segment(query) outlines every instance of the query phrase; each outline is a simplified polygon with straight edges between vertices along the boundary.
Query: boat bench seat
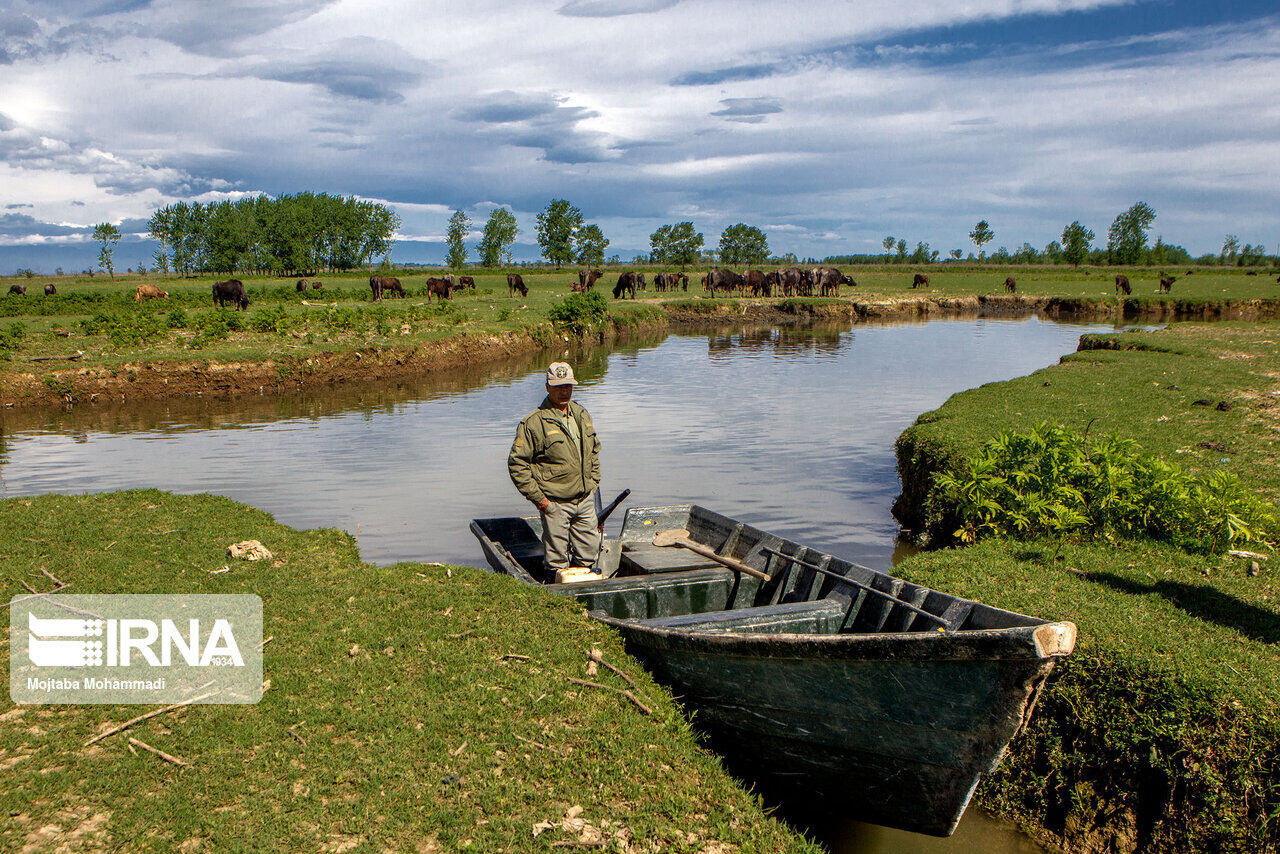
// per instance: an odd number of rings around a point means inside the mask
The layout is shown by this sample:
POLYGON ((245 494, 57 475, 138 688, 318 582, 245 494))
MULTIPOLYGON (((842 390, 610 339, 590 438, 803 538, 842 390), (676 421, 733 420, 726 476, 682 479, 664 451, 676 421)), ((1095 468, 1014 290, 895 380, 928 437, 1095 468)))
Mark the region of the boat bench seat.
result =
POLYGON ((715 631, 770 634, 790 633, 809 634, 838 634, 849 603, 831 599, 815 600, 736 609, 717 612, 653 618, 643 621, 643 625, 671 629, 695 628, 701 631, 715 631))
POLYGON ((662 573, 716 567, 720 565, 712 560, 687 549, 671 547, 659 547, 648 544, 624 544, 619 566, 633 572, 652 573, 662 573))
MULTIPOLYGON (((644 619, 710 611, 720 611, 728 607, 736 584, 735 574, 727 569, 716 568, 661 573, 654 576, 617 576, 596 581, 564 586, 564 592, 572 596, 589 611, 599 611, 616 619, 644 619)), ((553 589, 562 585, 550 585, 553 589)))

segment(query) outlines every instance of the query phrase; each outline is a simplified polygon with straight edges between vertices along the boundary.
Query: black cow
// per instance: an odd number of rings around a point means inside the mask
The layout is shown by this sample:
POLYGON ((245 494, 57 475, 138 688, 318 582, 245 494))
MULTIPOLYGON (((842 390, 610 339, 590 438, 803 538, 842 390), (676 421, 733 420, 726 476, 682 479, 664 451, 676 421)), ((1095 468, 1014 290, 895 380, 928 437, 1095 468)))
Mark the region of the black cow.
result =
POLYGON ((305 279, 299 279, 296 283, 295 288, 296 292, 302 292, 306 290, 307 284, 305 279))
POLYGON ((212 287, 213 300, 215 305, 222 308, 229 302, 239 310, 247 310, 249 303, 243 283, 237 279, 232 279, 215 283, 212 287))
POLYGON ((913 282, 911 286, 913 289, 923 285, 924 286, 929 286, 930 280, 928 275, 920 273, 916 273, 913 278, 913 282))
POLYGON ((507 277, 509 292, 509 297, 513 297, 518 291, 522 297, 527 297, 528 293, 528 289, 524 283, 520 274, 510 273, 507 277))
POLYGON ((460 276, 458 280, 459 286, 461 288, 468 288, 475 290, 476 285, 473 277, 469 276, 460 276))
POLYGON ((627 293, 631 299, 636 298, 637 282, 640 274, 628 271, 620 274, 618 281, 612 291, 614 299, 622 299, 627 298, 627 293))
POLYGON ((837 268, 820 268, 818 283, 821 296, 840 296, 839 289, 842 284, 847 284, 851 286, 855 284, 852 279, 845 275, 837 268))
POLYGON ((26 287, 15 283, 10 286, 8 293, 15 295, 26 295, 26 287))
POLYGON ((1016 293, 1017 288, 1015 279, 1012 277, 1007 277, 1004 283, 1005 291, 1011 294, 1016 293))
POLYGON ((678 273, 670 274, 668 280, 673 290, 678 282, 684 292, 688 291, 689 280, 687 275, 682 272, 678 273))
POLYGON ((1115 291, 1117 295, 1121 294, 1130 295, 1132 291, 1130 282, 1127 276, 1121 274, 1115 276, 1115 291))
POLYGON ((801 274, 799 268, 782 268, 778 272, 778 274, 782 296, 790 297, 794 295, 798 292, 801 280, 801 274))
POLYGON ((708 286, 712 293, 721 290, 726 291, 741 290, 745 283, 742 276, 730 270, 724 269, 714 269, 708 272, 708 286))
POLYGON ((578 270, 578 292, 584 292, 594 287, 595 284, 603 275, 602 271, 596 270, 578 270))
POLYGON ((1161 276, 1158 286, 1158 292, 1167 293, 1171 292, 1171 287, 1175 280, 1176 282, 1176 277, 1168 276, 1161 276))
POLYGON ((47 296, 56 295, 57 291, 56 287, 53 283, 48 283, 44 285, 44 294, 47 296))
POLYGON ((742 287, 744 291, 748 288, 751 290, 753 296, 772 296, 766 283, 764 272, 756 270, 748 270, 742 277, 743 282, 742 287))

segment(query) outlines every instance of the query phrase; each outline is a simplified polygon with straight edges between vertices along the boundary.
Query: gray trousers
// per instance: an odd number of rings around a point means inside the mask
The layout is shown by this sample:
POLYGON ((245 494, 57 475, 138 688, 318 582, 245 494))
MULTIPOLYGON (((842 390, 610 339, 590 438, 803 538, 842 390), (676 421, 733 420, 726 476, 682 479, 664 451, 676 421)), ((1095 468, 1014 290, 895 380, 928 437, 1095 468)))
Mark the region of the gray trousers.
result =
POLYGON ((550 570, 564 569, 570 566, 591 566, 597 558, 600 547, 600 537, 596 512, 592 495, 588 495, 576 501, 558 501, 550 498, 548 508, 541 513, 543 526, 544 564, 550 570))

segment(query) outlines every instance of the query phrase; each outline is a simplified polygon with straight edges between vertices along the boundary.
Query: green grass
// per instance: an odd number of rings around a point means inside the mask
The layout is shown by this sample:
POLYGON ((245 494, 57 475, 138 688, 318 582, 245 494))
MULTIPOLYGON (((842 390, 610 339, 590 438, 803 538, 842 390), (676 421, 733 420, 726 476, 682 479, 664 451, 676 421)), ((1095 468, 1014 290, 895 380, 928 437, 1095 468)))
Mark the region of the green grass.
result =
MULTIPOLYGON (((197 324, 216 325, 216 317, 228 313, 211 308, 211 283, 222 276, 190 279, 162 276, 0 278, 0 323, 9 317, 27 326, 23 339, 0 348, 0 372, 22 369, 28 359, 85 353, 79 364, 112 366, 139 361, 179 362, 210 358, 222 361, 252 361, 368 347, 411 346, 466 332, 484 334, 531 333, 535 339, 549 338, 548 312, 569 295, 577 271, 521 270, 529 296, 509 298, 505 271, 469 271, 476 280, 477 290, 459 292, 449 313, 434 315, 425 302, 425 279, 439 271, 405 271, 399 276, 410 297, 405 300, 389 299, 373 307, 366 273, 322 274, 323 290, 295 292, 294 279, 242 276, 252 301, 247 328, 220 335, 201 334, 197 324), (169 300, 135 303, 132 297, 138 284, 155 284, 170 293, 169 300), (117 335, 84 329, 98 314, 122 320, 117 335), (180 310, 192 323, 185 327, 168 327, 166 316, 180 310), (27 284, 29 294, 23 297, 6 294, 10 283, 27 284), (256 328, 250 319, 272 312, 274 323, 256 328), (45 280, 56 282, 58 294, 46 298, 41 291, 45 280), (158 325, 165 327, 140 336, 132 332, 158 325)), ((860 284, 843 290, 841 300, 806 298, 772 300, 781 310, 803 314, 814 307, 915 297, 941 299, 1003 293, 1004 277, 1014 274, 1021 294, 1084 301, 1114 308, 1113 269, 1050 267, 1004 268, 967 266, 930 267, 931 286, 912 290, 911 280, 918 267, 892 266, 845 268, 860 284)), ((1280 299, 1280 287, 1271 275, 1249 276, 1236 269, 1203 268, 1194 275, 1180 277, 1169 297, 1154 293, 1159 270, 1125 269, 1134 284, 1133 306, 1155 301, 1187 311, 1228 302, 1280 299)), ((638 302, 608 300, 617 327, 665 323, 659 305, 680 311, 713 314, 737 310, 743 301, 736 297, 703 298, 698 281, 699 271, 691 271, 691 292, 663 293, 640 291, 638 302)), ((607 295, 617 272, 610 269, 597 289, 607 295)))
MULTIPOLYGON (((898 575, 1000 607, 1078 623, 1081 633, 1077 653, 1057 668, 1030 728, 1014 743, 1009 761, 982 786, 982 802, 1047 829, 1067 848, 1082 847, 1098 827, 1121 848, 1155 851, 1271 850, 1280 843, 1280 655, 1280 564, 1232 557, 1192 556, 1165 544, 1138 541, 998 539, 968 547, 924 553, 897 566, 898 575)), ((897 443, 907 509, 920 510, 929 500, 931 472, 951 468, 997 433, 1044 421, 1091 435, 1115 433, 1138 442, 1145 450, 1199 474, 1225 468, 1273 504, 1280 496, 1280 469, 1275 462, 1280 433, 1280 323, 1179 324, 1157 332, 1088 337, 1083 349, 1042 372, 956 394, 939 409, 922 415, 897 443), (1201 442, 1220 442, 1227 450, 1202 447, 1201 442)))
MULTIPOLYGON (((613 840, 607 850, 697 852, 715 850, 817 851, 766 813, 696 742, 673 700, 623 650, 619 638, 568 601, 474 569, 404 563, 384 568, 362 564, 351 536, 335 530, 295 531, 228 499, 134 491, 90 496, 50 496, 0 502, 0 555, 6 588, 22 595, 22 581, 48 589, 42 566, 82 593, 258 593, 264 599, 266 692, 261 702, 250 706, 196 706, 145 721, 128 733, 193 764, 180 769, 144 752, 132 753, 121 735, 85 749, 89 737, 144 710, 133 706, 22 706, 0 701, 0 848, 153 850, 262 851, 540 851, 580 836, 559 826, 572 806, 613 840), (611 692, 577 686, 592 646, 633 675, 653 717, 611 692), (277 555, 278 566, 228 561, 227 544, 258 538, 277 555), (557 826, 534 838, 534 826, 545 821, 557 826)), ((626 687, 602 669, 598 682, 626 687)))

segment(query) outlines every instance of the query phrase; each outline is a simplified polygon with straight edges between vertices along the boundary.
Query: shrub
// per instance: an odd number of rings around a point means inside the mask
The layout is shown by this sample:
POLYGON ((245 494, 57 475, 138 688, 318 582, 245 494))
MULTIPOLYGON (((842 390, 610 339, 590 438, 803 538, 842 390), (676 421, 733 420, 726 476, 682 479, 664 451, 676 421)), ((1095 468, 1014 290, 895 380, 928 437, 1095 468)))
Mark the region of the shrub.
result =
POLYGON ((188 319, 186 313, 181 309, 175 309, 166 315, 166 323, 170 329, 183 329, 187 327, 188 323, 188 319))
POLYGON ((0 359, 7 360, 12 359, 12 352, 17 349, 26 333, 26 326, 21 322, 13 322, 8 328, 0 333, 0 359))
POLYGON ((277 334, 282 334, 287 331, 290 323, 290 317, 282 305, 274 305, 254 311, 249 320, 249 328, 258 332, 269 332, 277 334))
POLYGON ((1040 424, 1029 433, 1004 432, 986 443, 980 451, 962 462, 958 469, 935 474, 936 493, 932 512, 952 514, 959 525, 953 536, 967 544, 986 536, 1024 537, 1076 534, 1111 538, 1145 536, 1170 542, 1189 551, 1216 553, 1240 542, 1269 546, 1277 533, 1273 507, 1247 490, 1232 473, 1217 471, 1204 478, 1188 474, 1174 465, 1144 453, 1134 441, 1107 435, 1093 442, 1060 428, 1040 424))
POLYGON ((585 293, 570 294, 564 301, 554 304, 547 312, 547 317, 557 327, 571 331, 580 336, 589 331, 602 329, 608 316, 608 303, 604 296, 596 291, 592 290, 585 293))

